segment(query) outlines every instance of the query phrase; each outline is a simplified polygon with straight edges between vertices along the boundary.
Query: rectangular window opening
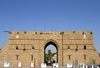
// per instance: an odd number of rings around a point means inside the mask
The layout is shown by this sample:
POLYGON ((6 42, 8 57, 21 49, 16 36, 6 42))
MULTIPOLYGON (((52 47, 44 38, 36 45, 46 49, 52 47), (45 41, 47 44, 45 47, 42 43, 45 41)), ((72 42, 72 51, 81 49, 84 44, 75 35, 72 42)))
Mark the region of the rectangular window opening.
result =
POLYGON ((33 55, 31 55, 31 60, 33 60, 33 55))
POLYGON ((68 55, 68 59, 71 60, 71 55, 68 55))
POLYGON ((86 50, 86 45, 84 45, 84 50, 86 50))
POLYGON ((84 39, 86 39, 86 35, 84 33, 84 39))
POLYGON ((78 46, 76 46, 76 51, 78 51, 78 46))
POLYGON ((16 60, 19 60, 19 55, 16 55, 16 60))
POLYGON ((86 55, 84 55, 84 59, 86 60, 86 55))

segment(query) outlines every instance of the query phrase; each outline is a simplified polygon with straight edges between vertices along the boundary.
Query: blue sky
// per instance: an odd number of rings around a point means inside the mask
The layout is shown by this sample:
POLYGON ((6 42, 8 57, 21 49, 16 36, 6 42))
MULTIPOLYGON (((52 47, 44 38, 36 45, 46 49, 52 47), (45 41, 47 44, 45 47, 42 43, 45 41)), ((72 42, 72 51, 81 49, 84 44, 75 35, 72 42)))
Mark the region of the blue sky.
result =
POLYGON ((2 31, 44 31, 44 27, 45 29, 45 31, 93 31, 94 33, 94 44, 99 53, 100 51, 100 0, 0 0, 0 47, 4 46, 3 45, 8 43, 8 34, 2 31))
POLYGON ((57 50, 55 46, 51 44, 47 46, 45 50, 46 53, 48 53, 48 50, 51 50, 52 53, 57 53, 57 50))

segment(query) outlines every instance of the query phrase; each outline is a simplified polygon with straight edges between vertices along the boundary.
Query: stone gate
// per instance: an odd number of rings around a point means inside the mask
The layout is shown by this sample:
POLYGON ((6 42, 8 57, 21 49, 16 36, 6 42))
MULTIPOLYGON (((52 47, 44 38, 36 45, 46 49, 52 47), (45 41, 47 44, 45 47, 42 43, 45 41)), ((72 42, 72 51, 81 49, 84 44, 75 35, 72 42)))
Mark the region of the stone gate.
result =
POLYGON ((55 32, 51 31, 46 32, 48 31, 10 31, 8 32, 9 34, 9 43, 5 45, 4 46, 0 51, 0 66, 4 66, 2 65, 6 62, 10 63, 10 66, 17 66, 19 62, 22 63, 22 66, 30 66, 30 63, 35 63, 35 66, 40 66, 42 62, 43 63, 45 62, 44 51, 46 47, 50 44, 53 44, 57 49, 57 61, 60 67, 61 66, 66 66, 67 63, 72 64, 75 59, 77 59, 79 64, 80 63, 91 64, 92 62, 96 64, 100 64, 100 59, 99 55, 96 50, 94 46, 93 37, 93 32, 91 31, 53 31, 55 32))

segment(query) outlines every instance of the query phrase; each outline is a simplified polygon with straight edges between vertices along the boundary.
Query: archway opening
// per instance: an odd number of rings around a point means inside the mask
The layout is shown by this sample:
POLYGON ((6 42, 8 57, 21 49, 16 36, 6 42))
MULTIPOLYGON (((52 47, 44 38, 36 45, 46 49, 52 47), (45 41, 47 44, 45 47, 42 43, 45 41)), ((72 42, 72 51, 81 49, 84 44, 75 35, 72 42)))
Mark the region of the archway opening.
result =
POLYGON ((58 63, 58 48, 56 44, 52 42, 49 42, 45 45, 44 50, 44 62, 48 65, 46 66, 50 66, 54 63, 58 63))

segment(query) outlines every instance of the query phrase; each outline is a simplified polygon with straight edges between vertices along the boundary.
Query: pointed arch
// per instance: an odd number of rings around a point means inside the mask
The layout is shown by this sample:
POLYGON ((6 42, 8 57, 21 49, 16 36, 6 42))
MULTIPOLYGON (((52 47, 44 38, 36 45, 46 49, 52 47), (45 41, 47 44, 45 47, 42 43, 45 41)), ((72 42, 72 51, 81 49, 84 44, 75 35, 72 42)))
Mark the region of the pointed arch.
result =
POLYGON ((46 41, 44 45, 44 63, 46 60, 45 56, 46 52, 47 51, 45 51, 47 47, 51 44, 55 47, 57 51, 56 56, 57 54, 56 61, 57 63, 58 61, 58 47, 59 49, 58 43, 54 40, 50 39, 46 41))
POLYGON ((55 45, 56 45, 57 48, 59 48, 59 47, 58 43, 54 40, 52 39, 47 40, 44 44, 44 46, 45 48, 47 44, 50 44, 50 42, 55 45))

